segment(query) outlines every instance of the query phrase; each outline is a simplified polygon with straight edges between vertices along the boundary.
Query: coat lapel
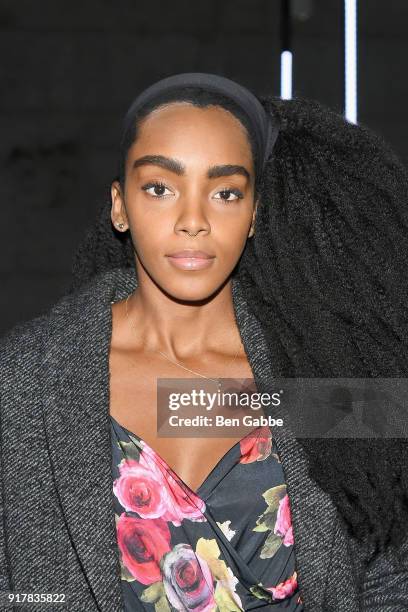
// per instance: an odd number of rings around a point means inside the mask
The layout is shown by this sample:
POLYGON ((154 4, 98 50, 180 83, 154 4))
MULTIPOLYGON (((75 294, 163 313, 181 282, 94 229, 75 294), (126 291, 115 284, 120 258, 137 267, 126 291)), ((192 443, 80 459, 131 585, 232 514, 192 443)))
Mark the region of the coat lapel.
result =
MULTIPOLYGON (((62 298, 51 310, 44 356, 45 384, 48 390, 44 394, 44 416, 55 480, 70 537, 97 605, 104 610, 121 610, 121 585, 113 502, 109 408, 109 350, 111 335, 111 302, 123 299, 137 287, 137 280, 133 269, 118 268, 96 277, 76 294, 62 298)), ((319 610, 324 593, 325 578, 332 554, 333 536, 336 525, 336 512, 330 499, 309 476, 307 456, 290 432, 282 433, 276 429, 275 437, 280 453, 291 505, 299 586, 305 600, 312 610, 319 610)), ((274 380, 265 340, 258 320, 250 311, 244 298, 238 280, 233 280, 233 297, 235 316, 258 390, 266 390, 274 380)))
MULTIPOLYGON (((290 502, 294 539, 294 546, 299 587, 308 609, 318 612, 323 609, 326 579, 332 558, 335 533, 339 526, 339 520, 336 509, 329 495, 323 491, 309 475, 309 463, 307 454, 298 442, 289 427, 285 426, 282 430, 278 426, 272 430, 279 452, 290 502)), ((245 299, 239 282, 233 282, 234 309, 238 326, 257 388, 260 393, 268 391, 272 394, 277 389, 273 382, 279 378, 273 372, 270 352, 259 321, 250 310, 249 305, 245 299)), ((341 609, 349 611, 355 609, 355 596, 350 581, 347 585, 348 593, 342 595, 345 607, 341 609)), ((284 409, 279 409, 279 414, 274 416, 283 417, 284 422, 289 423, 290 419, 284 409)), ((339 576, 338 583, 342 580, 343 576, 339 576)))
POLYGON ((108 356, 111 334, 111 301, 115 299, 114 286, 117 282, 120 293, 132 291, 132 277, 120 272, 100 276, 76 294, 60 300, 51 313, 44 359, 45 372, 51 373, 46 382, 47 387, 44 417, 56 484, 70 537, 98 609, 117 611, 122 608, 120 574, 115 528, 112 483, 109 408, 109 371, 108 356))

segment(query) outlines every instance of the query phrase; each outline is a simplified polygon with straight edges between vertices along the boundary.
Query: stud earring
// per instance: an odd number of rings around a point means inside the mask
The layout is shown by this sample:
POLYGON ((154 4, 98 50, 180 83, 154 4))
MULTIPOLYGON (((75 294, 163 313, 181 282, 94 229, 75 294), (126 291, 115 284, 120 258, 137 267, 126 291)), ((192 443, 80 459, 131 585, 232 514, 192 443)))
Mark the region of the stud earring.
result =
POLYGON ((123 229, 124 227, 124 223, 116 223, 116 224, 119 229, 123 229))

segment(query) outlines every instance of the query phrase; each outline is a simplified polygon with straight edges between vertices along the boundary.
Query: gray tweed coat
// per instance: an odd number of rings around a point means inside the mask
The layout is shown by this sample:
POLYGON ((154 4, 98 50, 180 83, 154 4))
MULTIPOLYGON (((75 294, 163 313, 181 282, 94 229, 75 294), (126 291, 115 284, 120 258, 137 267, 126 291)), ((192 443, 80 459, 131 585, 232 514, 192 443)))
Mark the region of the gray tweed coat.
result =
MULTIPOLYGON (((113 506, 109 409, 109 377, 108 358, 111 330, 111 302, 123 299, 138 285, 133 269, 118 269, 97 276, 73 295, 63 297, 45 313, 15 327, 0 339, 1 459, 0 519, 0 590, 21 593, 65 593, 70 606, 34 604, 17 610, 57 610, 119 612, 122 608, 120 575, 113 506)), ((291 503, 298 579, 306 611, 351 612, 358 610, 392 612, 408 609, 408 560, 401 567, 390 553, 379 555, 370 567, 362 562, 362 549, 347 534, 343 520, 329 497, 308 475, 308 460, 303 448, 290 434, 280 433, 276 427, 275 438, 279 449, 291 503)), ((233 281, 233 301, 237 322, 258 389, 263 389, 271 373, 265 341, 258 321, 249 310, 238 281, 233 281)))

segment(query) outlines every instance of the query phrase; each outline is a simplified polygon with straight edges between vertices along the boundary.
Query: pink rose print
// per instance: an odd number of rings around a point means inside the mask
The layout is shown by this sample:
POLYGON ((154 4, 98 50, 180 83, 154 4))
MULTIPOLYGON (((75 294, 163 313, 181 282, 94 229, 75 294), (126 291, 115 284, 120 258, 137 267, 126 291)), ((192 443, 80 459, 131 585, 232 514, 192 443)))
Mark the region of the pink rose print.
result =
POLYGON ((118 546, 121 553, 123 565, 127 568, 134 578, 145 585, 151 584, 157 581, 161 580, 161 572, 159 563, 164 554, 170 550, 170 532, 167 523, 160 519, 144 519, 128 516, 123 512, 117 521, 117 534, 118 546))
POLYGON ((183 519, 188 519, 194 521, 206 521, 204 514, 206 507, 205 502, 180 480, 177 475, 161 458, 151 447, 144 442, 143 445, 143 451, 140 457, 140 464, 153 473, 160 484, 161 490, 166 500, 166 511, 161 518, 167 521, 171 521, 176 526, 180 526, 183 519))
POLYGON ((164 586, 167 597, 170 603, 178 611, 193 610, 196 612, 211 612, 215 607, 213 578, 207 563, 195 553, 190 545, 186 544, 177 544, 170 552, 166 554, 162 561, 163 581, 164 586))
POLYGON ((176 526, 180 526, 183 519, 189 519, 195 521, 205 521, 205 502, 183 484, 154 451, 145 442, 139 462, 131 459, 122 462, 119 466, 120 477, 114 481, 113 490, 119 502, 127 512, 134 512, 143 518, 160 518, 166 521, 171 521, 176 526))
POLYGON ((153 519, 156 518, 164 518, 164 515, 167 511, 169 501, 166 490, 161 489, 162 483, 155 473, 148 470, 141 463, 130 459, 123 462, 119 465, 119 469, 120 477, 114 481, 113 488, 114 493, 122 507, 127 511, 138 513, 140 517, 153 519))
POLYGON ((250 463, 252 462, 266 459, 271 453, 271 432, 268 426, 258 427, 258 433, 251 432, 240 441, 240 448, 241 454, 240 463, 250 463))
POLYGON ((282 542, 286 547, 294 543, 293 530, 291 519, 291 516, 289 500, 287 493, 279 503, 274 531, 275 534, 280 536, 283 538, 282 542))
POLYGON ((296 591, 298 585, 297 580, 297 573, 295 572, 290 578, 274 587, 266 587, 266 589, 272 593, 274 599, 280 600, 290 596, 296 591))

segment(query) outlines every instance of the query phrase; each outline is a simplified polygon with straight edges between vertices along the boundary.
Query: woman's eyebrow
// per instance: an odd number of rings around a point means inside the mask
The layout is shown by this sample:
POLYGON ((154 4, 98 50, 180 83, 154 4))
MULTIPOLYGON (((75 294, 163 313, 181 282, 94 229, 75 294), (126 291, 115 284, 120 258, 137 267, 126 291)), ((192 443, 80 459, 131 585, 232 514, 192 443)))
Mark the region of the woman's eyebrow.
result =
MULTIPOLYGON (((181 176, 185 174, 186 167, 182 163, 175 159, 160 155, 146 155, 135 160, 132 165, 132 169, 145 165, 155 165, 163 168, 181 176)), ((236 165, 226 164, 211 166, 207 172, 207 178, 218 178, 224 176, 230 176, 234 174, 239 174, 244 176, 250 181, 250 175, 247 169, 241 165, 236 165)))

